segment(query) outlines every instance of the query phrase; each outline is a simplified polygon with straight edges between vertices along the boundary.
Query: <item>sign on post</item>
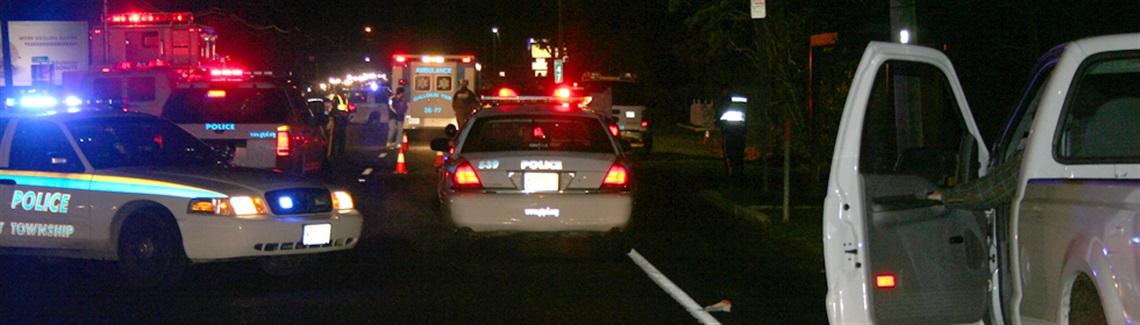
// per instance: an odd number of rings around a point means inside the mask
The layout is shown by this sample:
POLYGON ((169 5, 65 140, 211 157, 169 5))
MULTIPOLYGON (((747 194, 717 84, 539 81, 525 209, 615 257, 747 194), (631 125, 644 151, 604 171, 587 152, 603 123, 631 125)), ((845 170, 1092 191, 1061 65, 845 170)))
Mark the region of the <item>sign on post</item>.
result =
POLYGON ((751 19, 762 19, 766 17, 766 0, 751 0, 751 19))

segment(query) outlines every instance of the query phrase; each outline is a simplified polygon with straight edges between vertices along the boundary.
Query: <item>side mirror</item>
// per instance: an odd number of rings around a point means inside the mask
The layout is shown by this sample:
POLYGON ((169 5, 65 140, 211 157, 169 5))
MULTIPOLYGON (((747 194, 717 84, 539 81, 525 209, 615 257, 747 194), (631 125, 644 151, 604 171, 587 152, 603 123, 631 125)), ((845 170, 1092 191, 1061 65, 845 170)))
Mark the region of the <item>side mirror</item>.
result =
POLYGON ((451 143, 450 139, 446 138, 436 138, 431 141, 430 146, 432 150, 437 151, 441 151, 445 152, 450 151, 451 147, 451 143))
POLYGON ((444 130, 447 137, 451 137, 451 138, 455 137, 458 133, 458 128, 453 124, 448 124, 445 128, 444 130))

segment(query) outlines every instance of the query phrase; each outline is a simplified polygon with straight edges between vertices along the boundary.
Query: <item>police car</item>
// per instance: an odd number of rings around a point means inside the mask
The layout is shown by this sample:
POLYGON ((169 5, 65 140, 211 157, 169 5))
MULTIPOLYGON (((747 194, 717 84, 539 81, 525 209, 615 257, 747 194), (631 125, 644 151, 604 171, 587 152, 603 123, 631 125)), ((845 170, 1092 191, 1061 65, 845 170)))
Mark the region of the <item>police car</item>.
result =
MULTIPOLYGON (((522 233, 609 234, 598 238, 620 239, 622 231, 629 223, 632 206, 633 176, 622 146, 616 138, 617 127, 607 122, 607 118, 582 107, 575 103, 539 100, 527 102, 525 96, 518 101, 487 107, 476 112, 461 131, 449 126, 448 133, 457 134, 453 151, 444 160, 439 179, 438 190, 444 215, 459 229, 466 233, 477 235, 522 233)), ((451 151, 451 139, 439 138, 432 141, 432 150, 451 151)), ((601 241, 618 245, 611 247, 621 249, 620 241, 601 241)), ((484 97, 484 101, 496 99, 484 97)))
POLYGON ((187 264, 254 258, 270 273, 289 273, 301 265, 306 254, 346 250, 355 247, 361 235, 362 218, 348 193, 300 178, 262 169, 233 167, 220 159, 209 146, 171 122, 152 115, 104 110, 72 112, 62 111, 30 116, 8 112, 0 116, 0 195, 7 201, 0 210, 0 253, 49 257, 60 257, 117 261, 126 281, 139 286, 165 285, 177 280, 187 264))
POLYGON ((245 71, 241 69, 211 69, 181 73, 176 69, 161 67, 126 67, 106 68, 86 75, 76 91, 82 98, 123 100, 129 110, 157 115, 175 122, 195 136, 217 149, 222 156, 238 166, 272 169, 297 174, 317 173, 328 165, 329 144, 322 127, 326 119, 323 111, 309 106, 296 85, 285 78, 275 77, 270 73, 245 71))

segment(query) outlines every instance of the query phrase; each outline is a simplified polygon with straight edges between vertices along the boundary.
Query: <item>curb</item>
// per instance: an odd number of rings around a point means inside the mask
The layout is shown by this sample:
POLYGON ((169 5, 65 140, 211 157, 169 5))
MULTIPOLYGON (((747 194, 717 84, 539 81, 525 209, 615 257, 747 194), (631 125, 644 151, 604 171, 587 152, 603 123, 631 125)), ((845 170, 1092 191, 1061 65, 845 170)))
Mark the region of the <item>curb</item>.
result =
POLYGON ((708 190, 702 190, 700 195, 703 199, 719 208, 736 216, 745 218, 745 219, 758 221, 762 223, 768 223, 770 219, 767 215, 759 211, 753 207, 743 207, 722 197, 721 195, 714 191, 708 190))

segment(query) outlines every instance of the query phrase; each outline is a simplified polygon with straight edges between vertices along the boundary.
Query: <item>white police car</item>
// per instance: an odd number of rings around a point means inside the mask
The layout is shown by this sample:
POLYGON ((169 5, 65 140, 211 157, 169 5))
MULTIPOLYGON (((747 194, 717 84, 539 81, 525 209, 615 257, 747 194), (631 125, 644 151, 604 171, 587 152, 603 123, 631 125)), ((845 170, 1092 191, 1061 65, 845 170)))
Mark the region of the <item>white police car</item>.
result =
MULTIPOLYGON (((629 224, 632 205, 633 178, 622 146, 615 136, 617 128, 600 115, 571 104, 539 102, 508 104, 478 110, 458 133, 453 152, 447 156, 441 170, 438 189, 444 214, 459 229, 472 234, 550 233, 609 234, 600 238, 621 238, 622 230, 629 224)), ((432 140, 432 150, 445 151, 451 150, 450 139, 441 138, 432 140)))
POLYGON ((117 260, 126 279, 134 285, 147 286, 171 283, 177 279, 187 264, 257 257, 269 273, 292 271, 304 258, 300 255, 352 249, 360 239, 362 220, 348 192, 336 190, 303 179, 265 170, 233 167, 221 161, 206 144, 169 121, 148 114, 107 111, 88 111, 73 113, 61 112, 44 116, 0 115, 0 195, 7 201, 0 210, 0 253, 52 257, 117 260))

